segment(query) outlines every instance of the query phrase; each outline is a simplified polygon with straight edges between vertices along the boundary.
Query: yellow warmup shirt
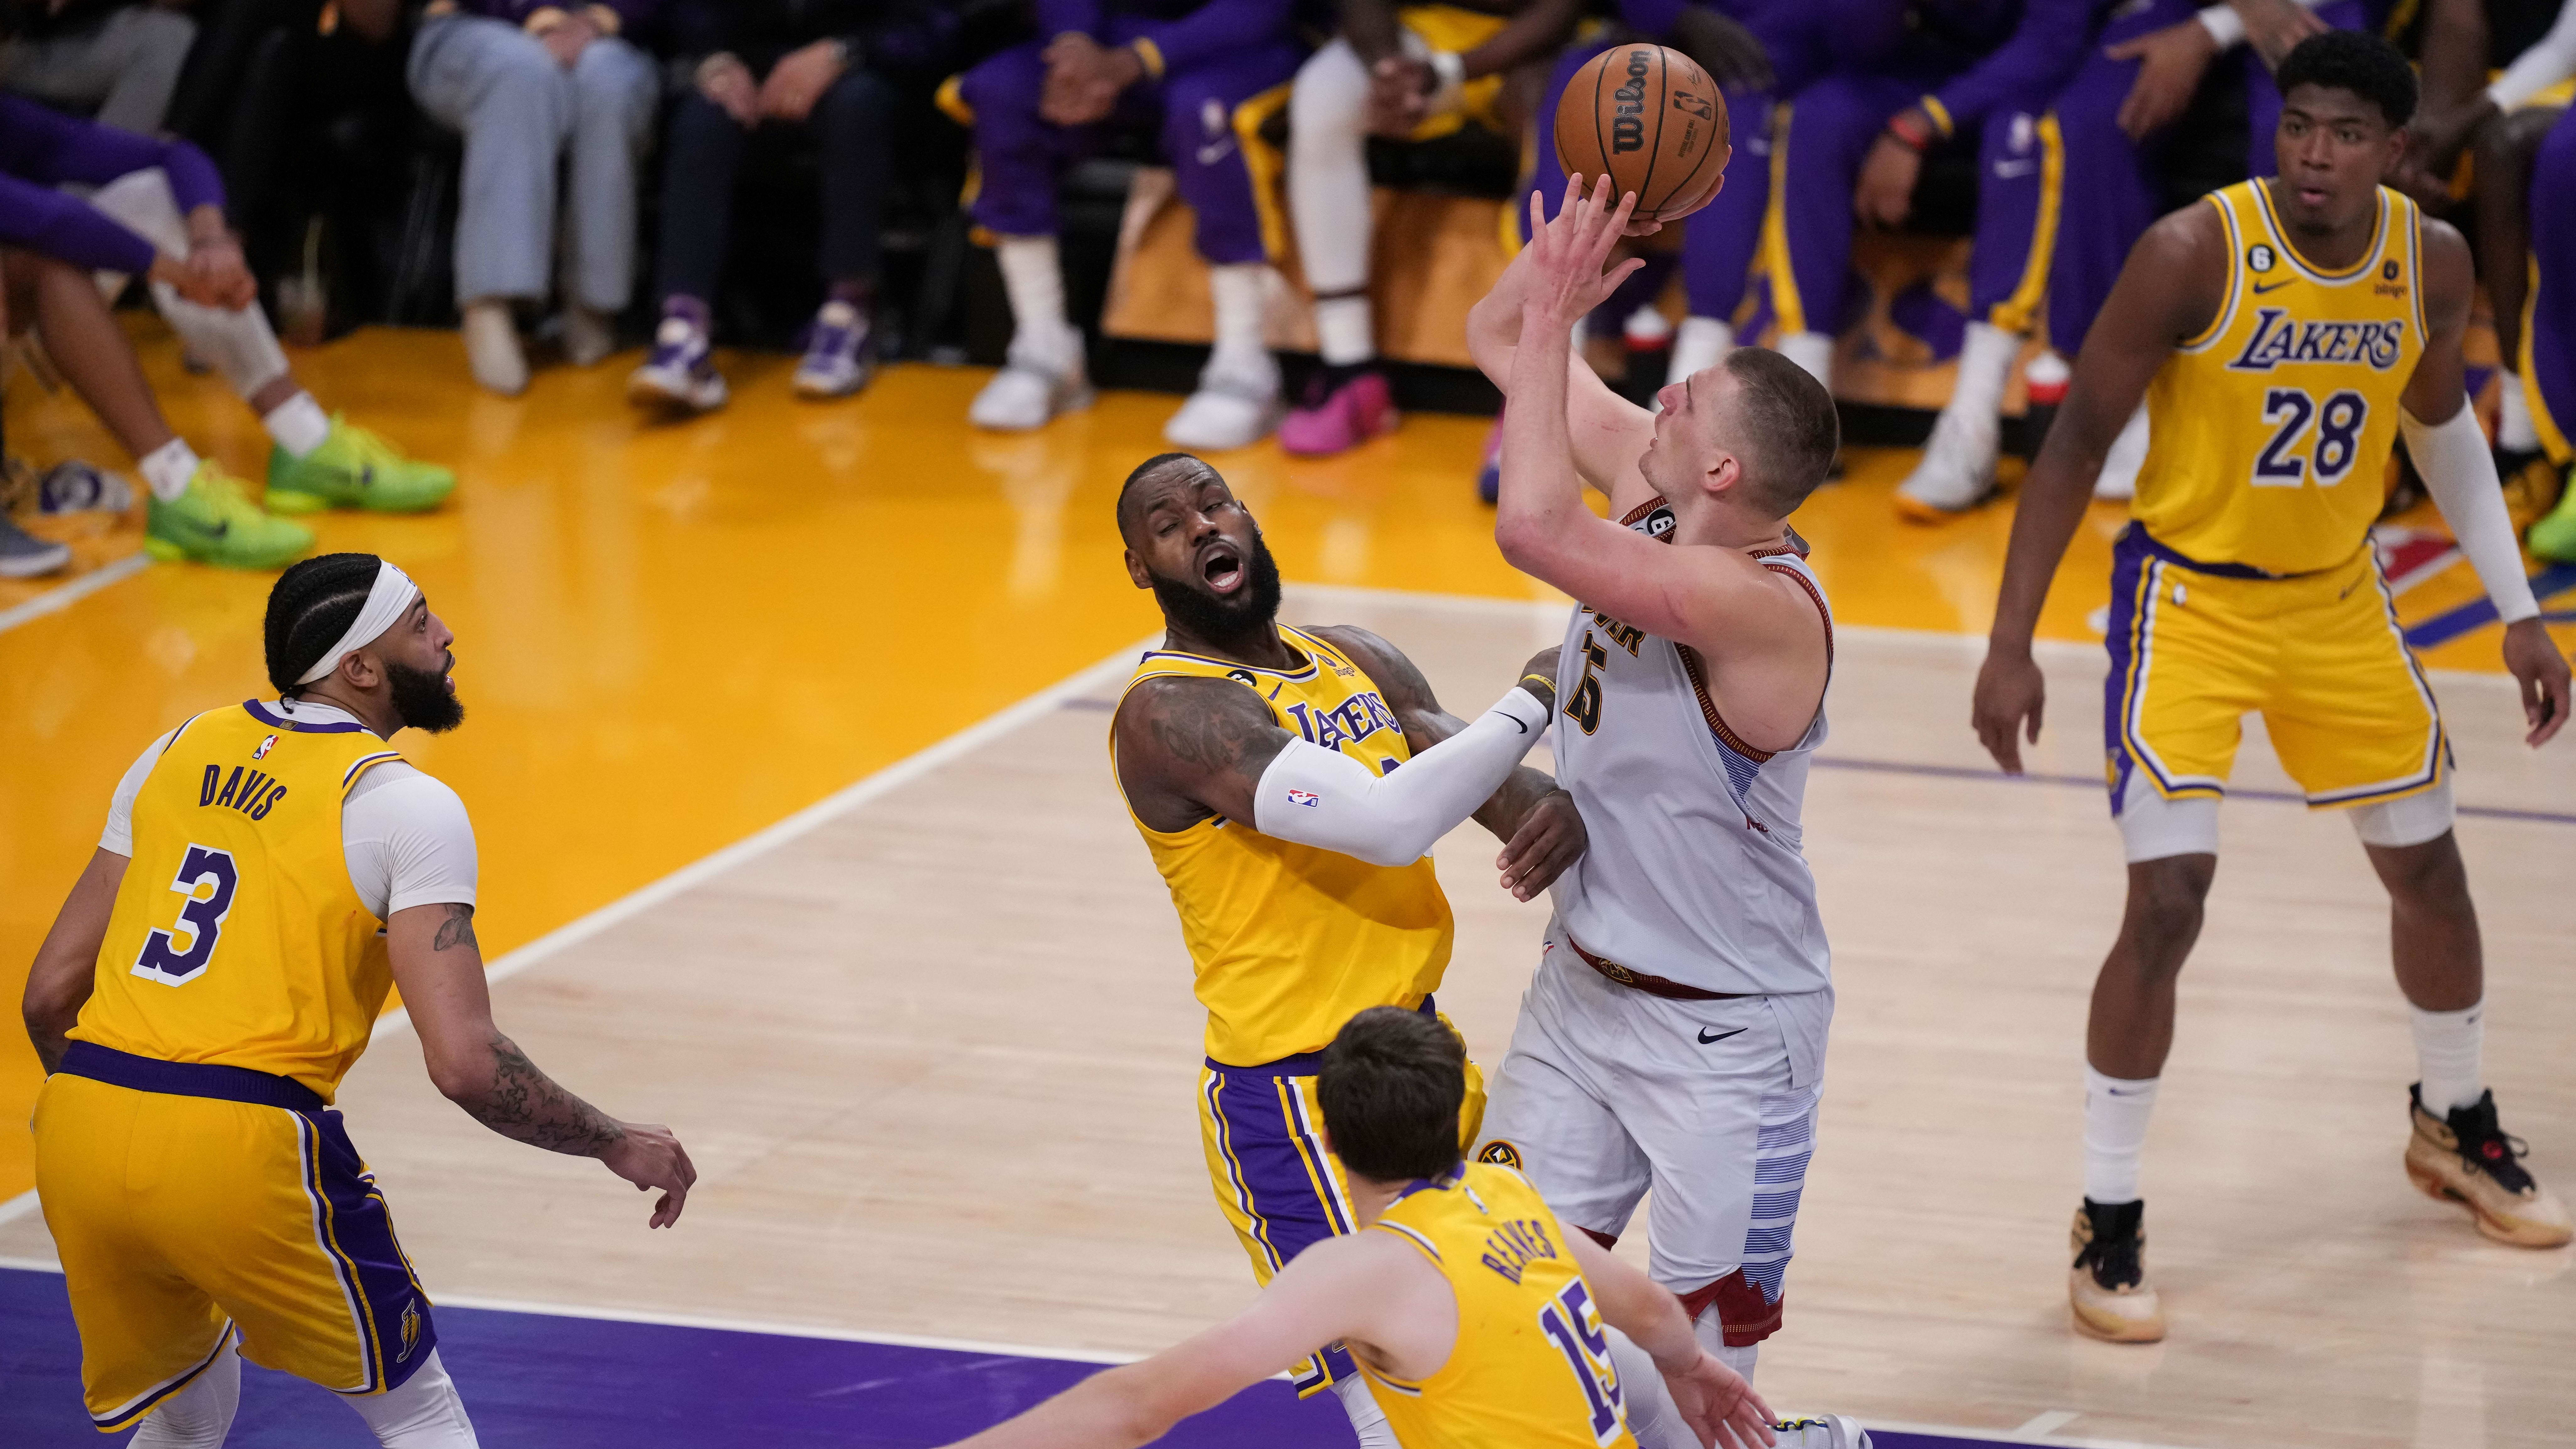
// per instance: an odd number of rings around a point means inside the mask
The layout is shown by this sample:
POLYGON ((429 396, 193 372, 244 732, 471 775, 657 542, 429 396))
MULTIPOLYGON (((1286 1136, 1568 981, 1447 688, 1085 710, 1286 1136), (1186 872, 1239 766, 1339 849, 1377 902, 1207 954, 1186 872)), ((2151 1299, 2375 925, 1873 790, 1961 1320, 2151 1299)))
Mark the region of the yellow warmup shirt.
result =
POLYGON ((1417 1382, 1396 1379, 1360 1358, 1360 1367, 1397 1438, 1408 1449, 1634 1449, 1604 1326, 1566 1243, 1567 1230, 1519 1173, 1497 1165, 1472 1162, 1441 1181, 1417 1183, 1371 1227, 1404 1237, 1443 1273, 1456 1297, 1459 1333, 1450 1358, 1437 1372, 1417 1382))
MULTIPOLYGON (((1452 949, 1453 918, 1428 857, 1394 869, 1262 835, 1248 822, 1215 817, 1168 834, 1135 822, 1169 888, 1193 963, 1196 995, 1209 1014, 1204 1053, 1221 1065, 1256 1066, 1323 1049, 1356 1012, 1378 1005, 1418 1006, 1438 985, 1452 949)), ((1128 685, 1169 677, 1231 679, 1262 697, 1279 726, 1321 747, 1337 749, 1381 776, 1411 758, 1402 729, 1371 678, 1348 657, 1311 633, 1282 627, 1282 636, 1304 661, 1286 673, 1166 650, 1145 654, 1128 685)))
POLYGON ((2221 217, 2233 259, 2224 305, 2207 330, 2177 347, 2148 388, 2152 444, 2137 485, 2133 516, 2157 542, 2198 563, 2242 566, 2282 575, 2316 572, 2347 561, 2360 549, 2382 505, 2401 396, 2426 345, 2416 203, 2381 187, 2376 237, 2360 262, 2337 272, 2316 268, 2292 247, 2261 179, 2225 188, 2205 198, 2221 217))
POLYGON ((132 809, 132 853, 99 958, 94 990, 70 1037, 160 1061, 227 1065, 295 1079, 328 1100, 365 1047, 392 985, 381 929, 350 881, 341 828, 343 797, 370 770, 401 757, 355 723, 303 724, 258 712, 256 704, 209 711, 179 729, 143 782, 132 809))

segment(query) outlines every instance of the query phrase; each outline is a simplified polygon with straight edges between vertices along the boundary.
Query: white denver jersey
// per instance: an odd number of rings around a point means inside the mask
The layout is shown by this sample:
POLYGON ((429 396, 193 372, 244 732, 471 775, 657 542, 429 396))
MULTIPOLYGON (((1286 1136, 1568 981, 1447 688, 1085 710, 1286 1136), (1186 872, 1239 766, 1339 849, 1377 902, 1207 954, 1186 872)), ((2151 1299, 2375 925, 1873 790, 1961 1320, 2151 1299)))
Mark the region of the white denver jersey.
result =
MULTIPOLYGON (((1828 733, 1823 707, 1795 746, 1774 753, 1751 749, 1728 728, 1706 688, 1706 670, 1694 651, 1577 605, 1556 667, 1560 710, 1553 741, 1557 779, 1571 794, 1587 827, 1589 848, 1552 889, 1559 923, 1582 950, 1631 969, 1716 993, 1780 995, 1830 990, 1829 954, 1810 869, 1801 852, 1801 808, 1810 755, 1828 733)), ((1833 620, 1820 585, 1804 561, 1805 545, 1792 534, 1790 546, 1759 561, 1799 582, 1825 617, 1829 667, 1833 620)), ((1659 498, 1624 520, 1648 536, 1667 537, 1674 520, 1659 498)))

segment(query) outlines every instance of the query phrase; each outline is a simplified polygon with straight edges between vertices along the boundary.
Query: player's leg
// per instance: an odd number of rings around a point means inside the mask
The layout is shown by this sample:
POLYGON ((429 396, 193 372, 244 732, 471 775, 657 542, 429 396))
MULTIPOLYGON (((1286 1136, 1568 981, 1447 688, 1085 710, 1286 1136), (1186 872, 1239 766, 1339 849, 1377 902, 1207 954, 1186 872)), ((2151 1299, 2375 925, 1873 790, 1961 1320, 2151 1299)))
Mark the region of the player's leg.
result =
POLYGON ((720 105, 692 84, 675 101, 665 137, 662 200, 655 282, 659 313, 652 349, 626 383, 630 402, 665 413, 699 413, 724 406, 730 391, 712 356, 712 303, 729 248, 735 184, 750 132, 720 105))
POLYGON ((873 329, 876 287, 881 267, 883 211, 894 173, 892 125, 901 99, 893 85, 863 65, 853 65, 829 86, 812 110, 810 123, 819 144, 824 222, 817 263, 828 294, 809 327, 806 350, 795 375, 796 392, 812 399, 850 396, 868 385, 878 361, 873 329))
POLYGON ((1724 93, 1734 128, 1735 154, 1717 197, 1685 222, 1681 265, 1688 313, 1675 335, 1666 380, 1679 381, 1722 360, 1735 344, 1733 321, 1747 291, 1774 182, 1773 95, 1768 92, 1730 90, 1724 93))
POLYGON ((1368 286, 1374 231, 1366 153, 1366 114, 1370 83, 1365 65, 1347 40, 1336 36, 1297 70, 1289 108, 1288 198, 1301 263, 1314 304, 1314 318, 1323 370, 1282 427, 1282 446, 1292 452, 1317 456, 1338 452, 1392 429, 1398 421, 1385 375, 1378 367, 1368 286))
POLYGON ((564 289, 563 338, 567 359, 577 366, 593 366, 615 349, 614 319, 631 298, 635 266, 638 170, 649 147, 660 94, 658 72, 651 56, 622 39, 603 36, 586 46, 570 72, 574 103, 568 170, 567 263, 564 289))
POLYGON ((575 121, 574 85, 544 43, 514 24, 477 15, 448 13, 424 21, 405 68, 414 97, 426 112, 464 137, 454 249, 455 288, 469 363, 478 384, 508 397, 528 386, 528 368, 513 318, 513 305, 546 297, 553 250, 558 164, 575 121))
POLYGON ((159 559, 187 558, 222 566, 261 569, 280 567, 311 549, 313 533, 299 524, 270 515, 250 502, 241 484, 211 460, 204 459, 167 427, 131 346, 87 273, 25 250, 0 251, 0 274, 5 274, 12 326, 33 326, 53 364, 135 460, 150 490, 146 546, 159 559))
POLYGON ((237 1411, 240 1391, 241 1361, 233 1338, 228 1332, 214 1360, 186 1386, 162 1401, 145 1419, 129 1443, 132 1449, 221 1449, 237 1411))
POLYGON ((941 91, 942 108, 972 128, 979 187, 972 206, 973 221, 996 236, 995 251, 1015 327, 1004 366, 970 405, 969 420, 984 428, 1023 432, 1090 403, 1082 337, 1067 315, 1057 242, 1056 178, 1060 166, 1083 148, 1086 136, 1042 120, 1037 109, 1047 72, 1038 46, 1031 42, 988 57, 941 91))
POLYGON ((1614 1113, 1603 1066, 1618 1055, 1618 989, 1583 967, 1553 930, 1524 996, 1509 1048, 1495 1077, 1474 1153, 1475 1160, 1513 1168, 1530 1181, 1562 1222, 1609 1246, 1623 1234, 1649 1182, 1648 1160, 1614 1113))
MULTIPOLYGON (((2551 461, 2563 468, 2576 458, 2570 436, 2576 436, 2576 217, 2562 199, 2576 192, 2576 108, 2569 108, 2553 125, 2535 157, 2530 188, 2532 286, 2524 314, 2521 351, 2523 393, 2537 439, 2551 461)), ((2558 562, 2576 561, 2576 489, 2571 489, 2554 512, 2531 529, 2529 540, 2533 553, 2558 562)))
POLYGON ((2521 381, 2522 331, 2529 284, 2532 179, 2539 150, 2561 113, 2557 108, 2525 108, 2479 129, 2471 171, 2475 253, 2479 278, 2489 293, 2500 366, 2500 409, 2495 441, 2499 453, 2531 453, 2541 450, 2521 381))
MULTIPOLYGON (((268 506, 281 513, 305 513, 333 506, 392 512, 415 512, 434 507, 454 490, 453 471, 405 457, 377 434, 324 411, 292 371, 264 311, 256 303, 234 310, 189 303, 165 282, 148 287, 157 309, 194 354, 215 368, 258 417, 273 441, 267 470, 268 506)), ((91 196, 91 203, 171 256, 186 257, 194 247, 165 172, 153 168, 120 177, 91 196)), ((125 279, 106 273, 104 292, 121 291, 125 279)))
POLYGON ((2006 108, 1991 115, 1981 127, 1976 228, 1971 248, 1970 307, 1963 348, 1957 361, 1953 386, 1920 462, 1895 495, 1899 514, 1921 521, 1936 521, 1977 506, 1994 496, 2003 397, 2014 363, 2037 322, 2046 290, 2069 166, 2057 116, 2031 108, 2006 108))
POLYGON ((418 1369, 401 1384, 376 1395, 347 1396, 347 1400, 386 1449, 478 1449, 478 1440, 462 1401, 435 1348, 426 1353, 418 1369))
POLYGON ((1208 265, 1215 323, 1212 349, 1194 393, 1164 426, 1167 442, 1196 452, 1246 447, 1272 432, 1284 411, 1279 370, 1265 335, 1266 299, 1273 285, 1272 254, 1287 244, 1288 229, 1272 191, 1252 170, 1255 155, 1270 159, 1257 132, 1263 121, 1290 103, 1289 84, 1300 62, 1296 46, 1283 41, 1246 53, 1214 57, 1168 73, 1163 80, 1162 147, 1174 168, 1176 189, 1195 212, 1197 250, 1208 265))
POLYGON ((1843 72, 1831 75, 1803 91, 1790 107, 1784 136, 1775 142, 1773 205, 1785 246, 1786 268, 1775 267, 1774 281, 1782 353, 1830 386, 1834 338, 1847 288, 1854 226, 1853 193, 1863 160, 1890 117, 1918 97, 1921 88, 1901 80, 1843 72))

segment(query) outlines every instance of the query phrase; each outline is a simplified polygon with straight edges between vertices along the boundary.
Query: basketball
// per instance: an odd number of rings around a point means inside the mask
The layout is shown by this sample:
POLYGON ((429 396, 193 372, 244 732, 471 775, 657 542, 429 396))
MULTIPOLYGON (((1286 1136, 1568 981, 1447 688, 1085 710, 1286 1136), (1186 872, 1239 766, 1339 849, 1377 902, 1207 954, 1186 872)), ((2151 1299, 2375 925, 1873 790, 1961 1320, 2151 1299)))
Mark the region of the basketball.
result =
POLYGON ((1636 220, 1672 221, 1693 213, 1712 201, 1722 183, 1729 145, 1728 113, 1720 90, 1695 60, 1669 47, 1640 43, 1614 47, 1586 64, 1564 92, 1554 118, 1557 158, 1566 172, 1587 181, 1607 173, 1618 193, 1637 193, 1636 220))

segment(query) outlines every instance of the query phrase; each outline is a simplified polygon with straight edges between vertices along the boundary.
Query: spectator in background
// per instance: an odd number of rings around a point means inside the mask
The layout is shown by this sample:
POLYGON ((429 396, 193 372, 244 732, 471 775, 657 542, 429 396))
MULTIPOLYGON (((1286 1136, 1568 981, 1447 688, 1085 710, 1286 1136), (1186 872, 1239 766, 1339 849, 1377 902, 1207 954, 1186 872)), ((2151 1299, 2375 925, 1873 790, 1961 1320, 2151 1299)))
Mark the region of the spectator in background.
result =
POLYGON ((513 311, 518 304, 542 304, 550 292, 548 275, 557 257, 558 166, 568 171, 569 193, 560 207, 566 229, 562 331, 566 354, 577 367, 593 365, 614 349, 614 320, 631 296, 635 255, 637 167, 649 143, 659 87, 655 61, 629 39, 653 20, 658 0, 623 0, 566 6, 523 0, 435 0, 424 13, 406 67, 411 92, 424 111, 464 135, 465 151, 455 242, 455 284, 469 365, 478 384, 507 397, 524 391, 529 374, 513 311))
POLYGON ((952 10, 925 0, 674 0, 669 26, 693 79, 671 116, 666 160, 657 285, 662 310, 652 354, 629 380, 629 396, 640 405, 695 413, 722 406, 729 392, 711 356, 712 308, 730 240, 735 186, 747 143, 762 130, 802 131, 819 147, 822 225, 816 266, 825 289, 793 381, 798 395, 817 399, 851 396, 866 386, 878 364, 875 317, 883 216, 893 170, 891 131, 899 76, 936 73, 956 26, 952 10))
POLYGON ((194 21, 179 12, 188 0, 146 5, 140 0, 0 0, 0 87, 131 133, 158 135, 197 30, 194 21))
POLYGON ((145 546, 156 557, 248 568, 276 568, 311 547, 313 533, 250 502, 243 484, 178 438, 163 419, 126 336, 109 311, 94 273, 142 274, 164 316, 192 351, 224 374, 274 439, 267 470, 267 504, 284 512, 338 507, 407 512, 433 507, 454 488, 452 472, 405 458, 377 435, 324 411, 292 373, 257 302, 256 287, 224 218, 222 188, 211 161, 189 143, 149 139, 66 117, 21 98, 0 96, 0 262, 12 328, 34 327, 50 360, 136 460, 151 493, 145 546), (91 202, 63 194, 66 182, 101 188, 91 202))

